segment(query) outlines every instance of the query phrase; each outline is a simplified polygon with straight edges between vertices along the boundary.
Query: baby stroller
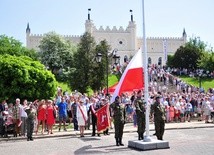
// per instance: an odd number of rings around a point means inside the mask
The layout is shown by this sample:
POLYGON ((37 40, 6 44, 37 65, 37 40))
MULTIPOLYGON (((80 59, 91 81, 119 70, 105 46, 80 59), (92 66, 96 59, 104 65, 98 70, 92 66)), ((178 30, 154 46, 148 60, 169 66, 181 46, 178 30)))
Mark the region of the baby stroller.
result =
POLYGON ((15 130, 15 126, 13 122, 12 116, 10 115, 9 115, 8 111, 4 111, 3 113, 4 117, 4 137, 8 137, 8 134, 14 134, 15 130))

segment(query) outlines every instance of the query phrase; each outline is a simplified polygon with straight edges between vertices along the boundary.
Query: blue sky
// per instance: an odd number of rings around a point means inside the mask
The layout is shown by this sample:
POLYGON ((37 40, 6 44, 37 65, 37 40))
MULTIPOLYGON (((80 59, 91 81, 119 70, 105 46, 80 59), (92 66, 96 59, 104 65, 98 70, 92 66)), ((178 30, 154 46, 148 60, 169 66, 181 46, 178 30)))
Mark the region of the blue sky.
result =
MULTIPOLYGON (((0 34, 11 36, 21 41, 25 46, 25 31, 27 23, 30 22, 31 33, 36 34, 43 34, 52 31, 65 35, 80 35, 84 33, 84 25, 87 18, 88 8, 91 8, 91 19, 93 20, 96 27, 105 26, 103 27, 110 26, 111 29, 114 26, 123 26, 125 29, 130 19, 130 14, 129 9, 133 10, 134 19, 137 25, 137 35, 142 38, 142 0, 0 0, 0 17, 1 21, 0 26, 0 34)), ((210 46, 214 46, 214 22, 213 18, 214 12, 214 1, 212 0, 166 0, 145 0, 145 11, 146 33, 146 37, 180 37, 184 27, 188 37, 198 37, 210 46)))

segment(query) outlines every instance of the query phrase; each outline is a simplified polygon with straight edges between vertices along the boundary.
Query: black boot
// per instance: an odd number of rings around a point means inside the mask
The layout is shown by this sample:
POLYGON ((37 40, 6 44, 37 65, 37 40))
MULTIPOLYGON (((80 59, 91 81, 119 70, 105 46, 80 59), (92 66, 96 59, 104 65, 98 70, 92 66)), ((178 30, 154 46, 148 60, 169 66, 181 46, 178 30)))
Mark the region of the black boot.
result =
POLYGON ((119 144, 120 146, 124 146, 124 144, 122 142, 122 138, 119 138, 119 144))
POLYGON ((119 146, 119 142, 118 138, 115 138, 116 142, 116 146, 119 146))
POLYGON ((105 132, 106 135, 111 135, 109 134, 109 130, 108 128, 105 132))
POLYGON ((141 140, 141 135, 142 134, 138 133, 138 140, 141 140))
POLYGON ((145 139, 144 138, 144 134, 142 132, 141 134, 141 140, 145 139))

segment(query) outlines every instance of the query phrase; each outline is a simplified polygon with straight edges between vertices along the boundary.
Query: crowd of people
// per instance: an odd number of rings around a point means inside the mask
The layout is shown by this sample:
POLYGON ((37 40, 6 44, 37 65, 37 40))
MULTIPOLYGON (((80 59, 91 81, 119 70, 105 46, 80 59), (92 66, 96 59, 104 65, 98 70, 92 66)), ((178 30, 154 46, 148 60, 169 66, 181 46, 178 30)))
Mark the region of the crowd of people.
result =
MULTIPOLYGON (((116 145, 118 146, 123 145, 122 140, 123 130, 125 122, 132 122, 135 128, 137 126, 138 140, 144 140, 145 124, 145 106, 143 90, 133 90, 133 92, 125 92, 115 98, 115 102, 109 103, 111 95, 108 96, 101 92, 88 96, 86 94, 82 94, 76 91, 69 94, 67 92, 63 93, 62 89, 58 87, 55 99, 53 100, 37 100, 30 102, 23 100, 21 104, 19 97, 15 100, 15 104, 9 103, 5 100, 0 104, 0 133, 2 137, 7 133, 10 127, 14 129, 14 137, 21 136, 25 136, 29 141, 33 140, 33 133, 38 134, 54 134, 53 126, 59 121, 58 132, 62 130, 67 131, 67 124, 73 124, 73 131, 80 131, 80 137, 84 137, 84 131, 90 129, 92 126, 92 136, 100 136, 101 132, 97 132, 97 118, 96 111, 106 104, 110 104, 110 114, 109 116, 111 121, 109 128, 112 128, 112 122, 114 122, 116 145)), ((154 121, 155 125, 157 139, 162 140, 164 131, 164 124, 172 122, 190 122, 193 117, 197 117, 199 121, 205 121, 207 124, 214 114, 214 93, 213 88, 206 92, 186 84, 182 81, 168 72, 163 68, 156 66, 151 66, 149 69, 149 102, 151 109, 150 121, 154 121), (168 92, 167 88, 170 84, 175 87, 176 91, 172 92, 168 92)), ((102 134, 109 135, 107 128, 102 134)))

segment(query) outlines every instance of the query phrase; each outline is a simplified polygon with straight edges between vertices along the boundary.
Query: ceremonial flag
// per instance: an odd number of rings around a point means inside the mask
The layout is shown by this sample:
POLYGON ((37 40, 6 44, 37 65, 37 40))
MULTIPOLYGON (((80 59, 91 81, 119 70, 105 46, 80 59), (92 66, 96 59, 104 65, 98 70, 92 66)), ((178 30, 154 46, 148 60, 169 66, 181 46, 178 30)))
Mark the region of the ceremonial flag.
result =
POLYGON ((126 68, 115 90, 111 99, 111 103, 114 102, 116 96, 121 95, 121 93, 125 92, 129 92, 135 90, 143 89, 144 85, 144 79, 142 63, 142 50, 140 49, 134 56, 129 63, 126 68))
POLYGON ((97 132, 99 133, 106 130, 106 129, 110 127, 110 118, 109 109, 109 105, 107 104, 105 105, 99 109, 97 111, 97 132))

